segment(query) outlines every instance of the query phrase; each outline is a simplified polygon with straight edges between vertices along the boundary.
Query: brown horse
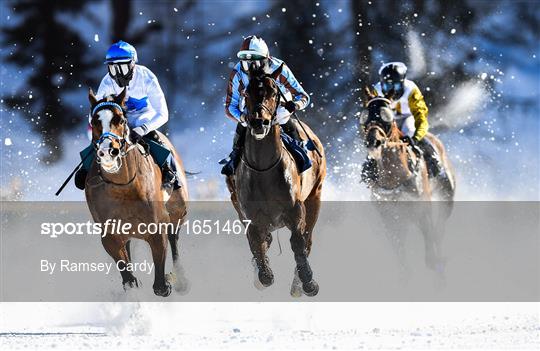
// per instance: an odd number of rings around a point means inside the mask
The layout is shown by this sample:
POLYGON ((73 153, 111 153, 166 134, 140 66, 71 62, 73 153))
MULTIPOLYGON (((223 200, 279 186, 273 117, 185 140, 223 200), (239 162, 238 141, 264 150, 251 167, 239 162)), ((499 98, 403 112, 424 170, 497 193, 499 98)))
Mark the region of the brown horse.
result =
POLYGON ((93 137, 93 143, 96 147, 96 158, 87 177, 85 192, 88 205, 95 222, 104 224, 107 220, 121 220, 125 223, 130 223, 132 228, 129 234, 109 234, 102 237, 102 243, 106 251, 116 262, 121 274, 124 288, 138 287, 139 283, 131 271, 125 269, 131 258, 129 241, 134 238, 146 241, 150 246, 154 263, 155 277, 153 287, 155 295, 168 296, 171 292, 171 280, 175 280, 175 289, 181 293, 186 292, 188 284, 179 261, 178 242, 178 233, 173 231, 171 225, 161 233, 151 234, 147 232, 145 227, 139 227, 140 223, 154 223, 158 224, 183 222, 187 213, 188 194, 182 161, 171 143, 163 134, 159 133, 159 137, 173 154, 177 165, 177 173, 183 186, 178 190, 166 189, 161 186, 161 171, 143 147, 138 144, 132 144, 128 137, 129 131, 123 111, 126 94, 125 90, 116 97, 107 97, 98 101, 90 89, 89 94, 89 101, 94 112, 91 120, 93 137), (171 275, 164 274, 168 241, 170 243, 175 272, 171 275))
POLYGON ((441 251, 441 242, 443 234, 444 223, 452 212, 455 189, 455 180, 454 173, 442 144, 438 138, 428 132, 426 136, 436 148, 441 161, 443 170, 439 176, 432 179, 429 178, 426 163, 420 152, 409 146, 406 142, 402 141, 403 135, 398 128, 394 118, 394 114, 390 107, 391 102, 384 98, 371 98, 367 104, 367 112, 363 116, 361 121, 365 144, 368 149, 368 156, 376 161, 378 174, 375 183, 371 185, 372 197, 377 203, 387 227, 387 231, 403 266, 404 264, 404 245, 403 238, 399 233, 403 232, 404 225, 409 221, 419 226, 424 236, 426 259, 426 265, 442 275, 444 271, 444 263, 441 251), (396 201, 414 201, 403 203, 396 203, 396 201), (441 202, 431 202, 436 199, 441 202))
MULTIPOLYGON (((291 295, 297 297, 304 293, 311 297, 318 293, 319 288, 313 276, 308 259, 311 250, 313 230, 317 220, 320 208, 322 186, 326 173, 326 162, 324 156, 320 156, 313 152, 308 153, 313 163, 311 168, 300 174, 293 158, 284 146, 280 137, 280 128, 275 119, 277 110, 280 104, 280 94, 275 79, 280 74, 279 70, 269 75, 252 76, 246 92, 246 107, 249 112, 247 119, 248 129, 245 138, 243 155, 234 175, 227 178, 227 183, 235 209, 242 220, 251 220, 247 233, 250 248, 254 258, 256 287, 267 287, 273 283, 274 278, 266 253, 272 241, 271 232, 286 226, 291 232, 290 240, 296 263, 291 291, 291 295)), ((305 129, 319 150, 323 153, 323 146, 317 137, 305 123, 305 129)), ((307 139, 306 133, 301 133, 302 138, 307 139)))

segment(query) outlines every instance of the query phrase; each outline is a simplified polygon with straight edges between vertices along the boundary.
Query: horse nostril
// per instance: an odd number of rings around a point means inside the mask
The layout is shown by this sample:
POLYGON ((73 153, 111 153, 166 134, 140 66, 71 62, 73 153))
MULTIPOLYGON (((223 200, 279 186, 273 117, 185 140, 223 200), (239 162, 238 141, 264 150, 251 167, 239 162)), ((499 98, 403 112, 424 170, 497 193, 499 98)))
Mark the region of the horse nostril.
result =
POLYGON ((104 157, 105 155, 105 153, 101 150, 98 151, 98 156, 100 157, 104 157))
POLYGON ((119 149, 117 148, 112 148, 110 151, 110 155, 114 157, 118 156, 119 154, 119 149))

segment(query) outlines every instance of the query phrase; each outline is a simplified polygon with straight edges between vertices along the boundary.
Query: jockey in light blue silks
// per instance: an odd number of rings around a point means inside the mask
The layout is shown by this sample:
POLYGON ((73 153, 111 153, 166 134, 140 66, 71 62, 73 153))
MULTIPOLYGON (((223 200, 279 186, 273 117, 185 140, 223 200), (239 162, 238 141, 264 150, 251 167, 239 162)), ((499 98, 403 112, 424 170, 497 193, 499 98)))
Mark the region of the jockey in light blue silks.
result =
MULTIPOLYGON (((130 138, 132 142, 143 141, 149 145, 150 152, 161 169, 163 185, 168 186, 180 187, 175 171, 174 158, 169 150, 163 145, 155 131, 168 121, 168 110, 165 98, 156 76, 146 67, 138 64, 137 52, 133 46, 126 42, 120 41, 111 46, 106 53, 105 64, 107 64, 108 72, 103 78, 96 94, 98 100, 111 95, 119 95, 127 86, 126 115, 130 132, 130 138)), ((75 184, 80 190, 84 189, 86 177, 94 158, 86 162, 76 175, 75 184)))
POLYGON ((221 173, 225 175, 232 175, 240 159, 245 134, 247 129, 245 104, 243 95, 246 90, 250 80, 249 73, 261 70, 269 74, 275 71, 283 64, 282 72, 276 79, 277 86, 284 94, 288 101, 285 105, 278 108, 276 116, 277 121, 281 126, 284 132, 301 143, 301 139, 296 124, 290 118, 291 114, 308 106, 310 99, 288 66, 280 59, 270 56, 268 47, 264 40, 256 36, 250 36, 244 39, 237 56, 240 61, 234 67, 229 79, 225 104, 225 110, 227 117, 238 123, 233 143, 233 150, 227 159, 220 161, 224 166, 221 173))

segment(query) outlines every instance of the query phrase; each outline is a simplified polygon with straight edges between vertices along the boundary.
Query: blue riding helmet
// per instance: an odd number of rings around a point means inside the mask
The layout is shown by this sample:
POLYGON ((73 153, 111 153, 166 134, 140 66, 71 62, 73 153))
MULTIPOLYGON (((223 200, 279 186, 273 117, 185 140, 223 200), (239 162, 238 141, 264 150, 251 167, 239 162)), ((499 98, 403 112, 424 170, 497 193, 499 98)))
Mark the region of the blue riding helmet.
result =
POLYGON ((136 49, 130 44, 121 40, 111 45, 106 54, 105 63, 106 64, 117 62, 128 61, 132 61, 136 63, 138 60, 136 49))
POLYGON ((106 58, 105 62, 108 66, 109 76, 121 87, 127 87, 133 76, 135 65, 138 59, 136 49, 128 43, 123 41, 119 41, 110 46, 106 54, 106 58))

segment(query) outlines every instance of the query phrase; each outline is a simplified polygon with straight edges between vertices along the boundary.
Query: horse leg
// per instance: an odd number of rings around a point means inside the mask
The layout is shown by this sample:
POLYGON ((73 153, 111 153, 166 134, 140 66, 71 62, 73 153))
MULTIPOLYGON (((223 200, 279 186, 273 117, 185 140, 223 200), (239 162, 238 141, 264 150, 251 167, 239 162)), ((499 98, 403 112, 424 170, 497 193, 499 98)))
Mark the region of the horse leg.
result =
POLYGON ((122 282, 124 290, 126 290, 129 288, 139 287, 139 283, 137 279, 132 272, 127 270, 127 265, 130 261, 130 255, 126 247, 128 242, 126 243, 118 239, 111 236, 107 236, 102 239, 102 244, 106 251, 114 260, 119 270, 122 277, 122 282))
POLYGON ((171 291, 171 286, 170 282, 166 280, 165 273, 165 265, 167 249, 167 239, 166 235, 154 234, 156 235, 149 235, 147 240, 149 243, 151 248, 154 265, 155 273, 155 277, 153 287, 155 294, 159 296, 166 297, 170 295, 171 291))
POLYGON ((125 245, 128 260, 131 261, 132 256, 131 255, 131 240, 128 240, 125 245))
POLYGON ((407 234, 403 227, 405 227, 404 223, 400 223, 397 218, 402 218, 406 217, 403 212, 403 206, 398 204, 381 204, 377 207, 383 220, 384 228, 383 230, 387 239, 388 240, 395 255, 397 261, 399 273, 398 274, 399 279, 402 284, 406 284, 410 277, 410 269, 407 260, 405 249, 406 236, 407 234), (392 209, 388 207, 392 205, 392 209))
POLYGON ((248 239, 251 251, 253 255, 253 261, 255 268, 255 276, 254 281, 256 288, 261 289, 272 285, 274 281, 274 276, 272 271, 269 266, 269 261, 266 252, 268 248, 268 237, 269 233, 265 230, 260 229, 253 225, 249 225, 247 233, 248 239), (259 282, 262 286, 258 286, 259 282))
POLYGON ((439 235, 433 222, 432 209, 430 208, 419 217, 419 225, 424 238, 425 250, 425 263, 428 268, 436 272, 441 279, 444 279, 444 260, 442 256, 441 243, 439 235))
MULTIPOLYGON (((306 243, 306 256, 309 257, 311 251, 312 243, 312 239, 313 231, 319 215, 321 203, 321 188, 320 186, 316 188, 315 192, 306 199, 304 203, 306 214, 306 224, 304 234, 305 239, 306 243)), ((291 286, 291 296, 295 297, 299 297, 302 293, 301 287, 300 285, 301 281, 298 275, 297 269, 295 268, 292 285, 291 286)))
POLYGON ((171 251, 172 255, 174 271, 171 275, 171 279, 174 283, 174 290, 183 295, 187 294, 190 287, 189 280, 186 278, 185 271, 179 260, 179 250, 178 246, 179 234, 177 233, 173 233, 172 228, 168 228, 168 235, 167 233, 169 243, 171 247, 171 251))
POLYGON ((291 237, 290 241, 292 250, 293 250, 299 279, 302 283, 302 289, 307 296, 313 296, 317 295, 319 288, 318 284, 313 278, 313 273, 308 261, 307 238, 305 234, 306 226, 305 217, 306 219, 306 209, 303 203, 297 202, 293 212, 293 221, 289 228, 291 231, 291 237))

